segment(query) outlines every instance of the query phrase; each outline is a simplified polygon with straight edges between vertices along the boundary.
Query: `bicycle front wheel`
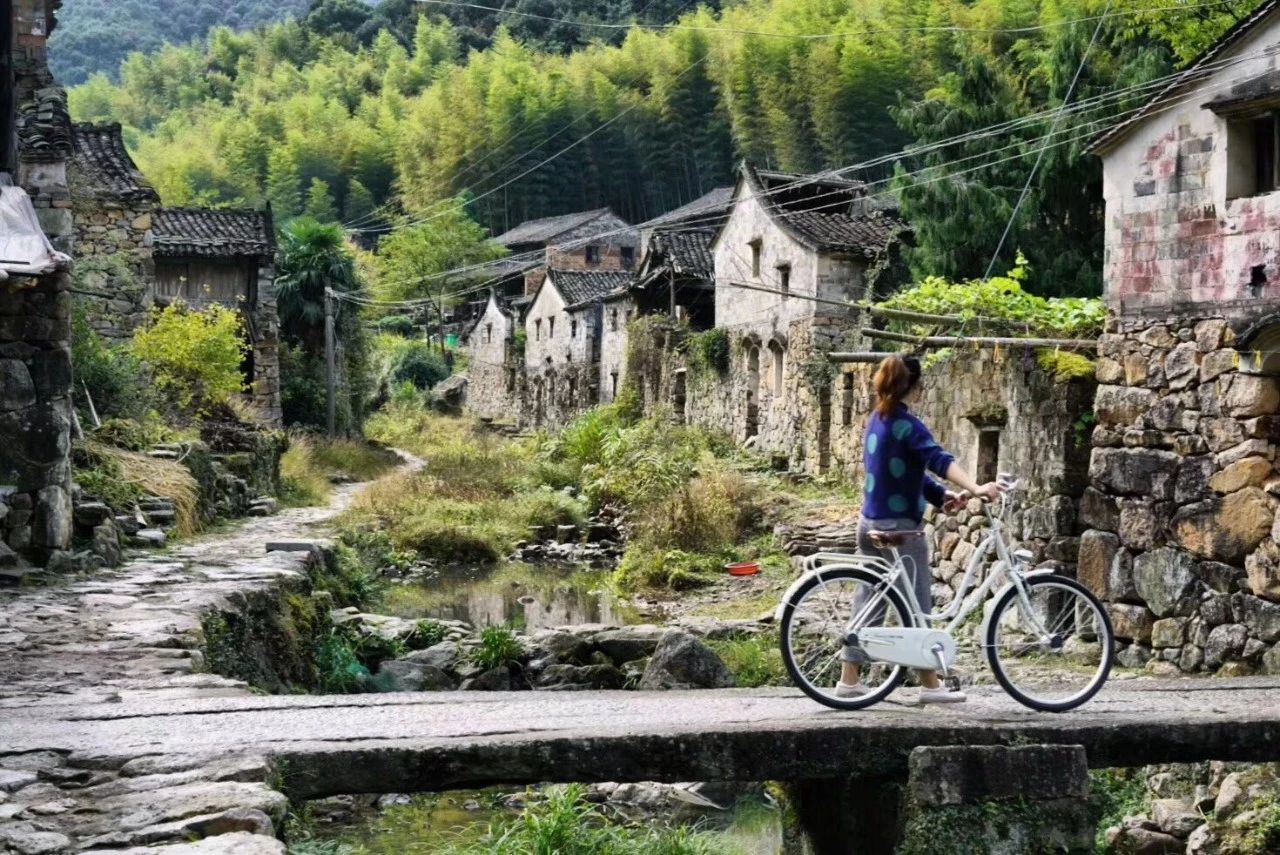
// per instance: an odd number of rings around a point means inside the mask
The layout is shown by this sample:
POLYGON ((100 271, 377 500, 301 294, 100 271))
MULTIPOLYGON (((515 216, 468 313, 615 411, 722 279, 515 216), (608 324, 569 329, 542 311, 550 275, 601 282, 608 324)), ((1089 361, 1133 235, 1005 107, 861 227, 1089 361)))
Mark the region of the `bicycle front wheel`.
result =
POLYGON ((1071 578, 1054 575, 1033 577, 1024 581, 1025 597, 1016 585, 1008 589, 995 604, 987 628, 985 643, 989 662, 997 680, 1008 693, 1025 706, 1042 711, 1060 712, 1075 708, 1092 698, 1108 678, 1114 653, 1112 626, 1102 605, 1088 589, 1071 578))
MULTIPOLYGON (((897 589, 887 586, 882 576, 860 568, 844 567, 816 573, 798 590, 783 610, 780 627, 783 660, 792 679, 807 695, 820 703, 837 709, 854 710, 869 706, 885 698, 904 678, 901 666, 866 659, 860 664, 859 683, 865 691, 857 696, 841 696, 836 692, 846 651, 856 649, 849 643, 859 629, 868 626, 907 627, 912 626, 905 600, 897 589)), ((863 658, 859 647, 855 657, 863 658)))

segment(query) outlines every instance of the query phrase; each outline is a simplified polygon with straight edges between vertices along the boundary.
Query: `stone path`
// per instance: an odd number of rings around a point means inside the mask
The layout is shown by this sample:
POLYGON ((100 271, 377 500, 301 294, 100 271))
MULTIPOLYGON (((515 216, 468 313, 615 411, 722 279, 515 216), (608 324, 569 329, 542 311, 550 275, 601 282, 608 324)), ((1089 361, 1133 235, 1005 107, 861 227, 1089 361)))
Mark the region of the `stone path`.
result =
POLYGON ((306 538, 346 505, 358 487, 344 485, 327 508, 287 510, 274 517, 252 519, 162 553, 134 555, 123 567, 43 587, 0 591, 0 852, 30 855, 90 848, 117 851, 149 846, 172 853, 282 853, 274 832, 287 803, 269 784, 274 774, 266 755, 241 748, 235 737, 215 747, 216 757, 193 757, 181 746, 167 756, 148 745, 136 745, 124 755, 93 738, 73 749, 56 739, 36 746, 19 735, 25 721, 56 721, 56 710, 107 711, 135 704, 179 704, 253 698, 245 684, 202 672, 200 617, 215 609, 302 582, 310 552, 265 552, 267 542, 306 538), (210 835, 196 845, 178 842, 210 835))

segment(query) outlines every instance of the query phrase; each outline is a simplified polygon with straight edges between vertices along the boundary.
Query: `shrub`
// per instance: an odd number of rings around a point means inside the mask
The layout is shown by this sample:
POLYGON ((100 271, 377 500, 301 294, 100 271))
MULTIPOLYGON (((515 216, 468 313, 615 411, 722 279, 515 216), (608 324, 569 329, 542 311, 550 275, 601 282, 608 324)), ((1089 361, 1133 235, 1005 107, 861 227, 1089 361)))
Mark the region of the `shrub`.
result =
POLYGON ((517 662, 523 653, 523 648, 511 630, 504 626, 488 626, 481 631, 480 645, 473 654, 473 662, 483 669, 488 670, 517 662))
POLYGON ((92 430, 93 439, 104 444, 132 451, 148 451, 163 443, 173 440, 175 436, 174 432, 159 419, 158 415, 153 412, 139 419, 125 418, 111 418, 104 420, 101 426, 92 430))
POLYGON ((699 554, 678 550, 660 550, 634 542, 628 548, 613 578, 620 589, 627 591, 662 588, 674 590, 685 590, 705 586, 713 583, 730 559, 728 554, 699 554))
POLYGON ((439 353, 429 342, 423 340, 407 341, 392 365, 389 379, 392 385, 396 385, 407 382, 419 390, 428 391, 449 376, 449 371, 439 353))
POLYGON ((728 372, 730 365, 731 349, 728 331, 720 327, 689 335, 688 340, 688 351, 691 363, 695 368, 712 371, 721 376, 728 372))
POLYGON ((154 313, 150 325, 137 331, 130 344, 130 351, 150 368, 156 387, 184 414, 195 407, 197 411, 225 402, 245 387, 241 367, 248 348, 244 338, 242 317, 234 310, 215 304, 201 310, 190 309, 181 304, 174 304, 154 313))
POLYGON ((279 350, 281 386, 281 400, 283 420, 286 426, 307 427, 321 430, 326 427, 327 407, 323 361, 307 354, 302 348, 282 342, 279 350))
POLYGON ((377 323, 378 332, 397 335, 408 338, 415 333, 415 325, 412 317, 408 315, 390 315, 380 319, 377 323))
POLYGON ((410 640, 412 646, 422 649, 441 643, 447 638, 448 630, 445 626, 435 620, 425 619, 418 622, 410 640))
POLYGON ((77 388, 73 390, 73 399, 82 404, 78 408, 83 424, 90 427, 93 423, 85 395, 85 387, 90 391, 95 411, 104 422, 112 418, 135 418, 157 405, 151 384, 147 378, 142 363, 127 347, 110 344, 93 330, 89 323, 84 307, 78 305, 73 318, 72 347, 72 366, 77 388))
POLYGON ((526 526, 551 527, 562 525, 582 526, 586 520, 586 509, 580 501, 565 493, 542 488, 534 492, 518 495, 515 500, 526 526))

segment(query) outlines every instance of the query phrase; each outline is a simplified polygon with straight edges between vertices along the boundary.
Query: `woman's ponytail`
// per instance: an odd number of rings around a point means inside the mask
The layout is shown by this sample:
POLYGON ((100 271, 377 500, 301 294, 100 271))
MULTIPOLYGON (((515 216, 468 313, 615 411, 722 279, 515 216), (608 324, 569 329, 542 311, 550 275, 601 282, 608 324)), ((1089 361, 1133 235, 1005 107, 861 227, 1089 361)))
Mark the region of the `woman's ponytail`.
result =
POLYGON ((919 383, 921 371, 918 359, 913 356, 904 357, 892 354, 881 361, 874 376, 874 385, 877 396, 876 411, 885 416, 894 411, 903 401, 907 394, 919 383))

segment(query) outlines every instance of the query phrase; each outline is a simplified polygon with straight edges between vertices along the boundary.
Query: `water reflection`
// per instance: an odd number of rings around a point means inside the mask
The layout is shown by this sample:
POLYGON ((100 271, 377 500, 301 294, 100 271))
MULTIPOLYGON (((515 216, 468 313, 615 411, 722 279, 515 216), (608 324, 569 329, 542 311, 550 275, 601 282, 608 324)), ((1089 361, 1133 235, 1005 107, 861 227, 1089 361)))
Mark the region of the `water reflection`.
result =
POLYGON ((461 568, 441 570, 429 577, 398 586, 388 593, 385 610, 402 617, 462 620, 477 626, 508 625, 531 632, 548 627, 594 623, 619 624, 640 622, 637 614, 611 592, 608 572, 582 567, 509 563, 490 568, 461 568))

